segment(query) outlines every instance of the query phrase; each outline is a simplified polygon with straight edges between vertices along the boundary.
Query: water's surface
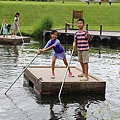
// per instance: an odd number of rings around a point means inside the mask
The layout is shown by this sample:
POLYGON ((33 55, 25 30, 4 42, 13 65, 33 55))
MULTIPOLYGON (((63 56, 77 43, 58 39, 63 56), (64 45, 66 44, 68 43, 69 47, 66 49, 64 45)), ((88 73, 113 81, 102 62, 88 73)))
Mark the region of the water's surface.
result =
MULTIPOLYGON (((30 63, 35 56, 40 46, 38 43, 33 43, 29 45, 19 46, 12 46, 0 45, 0 120, 59 120, 115 120, 120 120, 120 63, 120 50, 109 50, 109 55, 106 51, 106 49, 102 50, 101 58, 100 59, 98 53, 94 53, 90 52, 89 72, 94 75, 106 81, 107 85, 106 86, 106 92, 105 96, 101 95, 94 95, 90 94, 86 95, 78 94, 80 95, 63 95, 61 99, 62 105, 57 98, 57 95, 51 96, 48 95, 42 96, 39 95, 29 88, 25 80, 24 79, 23 74, 17 81, 8 92, 6 97, 4 93, 13 82, 20 74, 23 68, 30 63)), ((51 52, 48 52, 41 55, 36 58, 32 65, 51 65, 51 52)), ((77 56, 73 56, 71 65, 79 66, 79 63, 77 61, 77 56)), ((64 65, 63 62, 58 60, 55 65, 64 65)), ((68 61, 70 57, 70 52, 68 49, 67 54, 68 61)), ((96 51, 98 50, 93 50, 96 51)))

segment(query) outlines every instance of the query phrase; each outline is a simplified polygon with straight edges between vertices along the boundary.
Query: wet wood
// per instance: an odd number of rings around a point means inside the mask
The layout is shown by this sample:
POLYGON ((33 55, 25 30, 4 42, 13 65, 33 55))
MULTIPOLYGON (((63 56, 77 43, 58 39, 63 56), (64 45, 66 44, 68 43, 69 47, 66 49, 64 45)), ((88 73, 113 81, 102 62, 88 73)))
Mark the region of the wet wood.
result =
MULTIPOLYGON (((52 79, 51 76, 51 66, 31 66, 25 70, 24 75, 26 79, 27 80, 32 82, 37 91, 41 94, 58 94, 62 83, 63 81, 64 76, 66 69, 66 67, 62 66, 56 66, 55 69, 55 79, 52 79)), ((89 80, 87 81, 80 81, 80 77, 78 77, 78 74, 82 73, 80 72, 82 71, 78 68, 74 66, 71 66, 71 70, 75 76, 76 77, 69 77, 67 74, 62 92, 62 94, 67 93, 104 93, 105 95, 106 82, 94 76, 89 74, 89 80)))
POLYGON ((8 38, 3 37, 3 35, 1 35, 0 38, 0 44, 19 44, 23 43, 24 40, 24 43, 30 43, 30 37, 24 37, 26 36, 20 37, 22 36, 17 36, 15 39, 13 36, 13 38, 10 36, 8 36, 8 38))

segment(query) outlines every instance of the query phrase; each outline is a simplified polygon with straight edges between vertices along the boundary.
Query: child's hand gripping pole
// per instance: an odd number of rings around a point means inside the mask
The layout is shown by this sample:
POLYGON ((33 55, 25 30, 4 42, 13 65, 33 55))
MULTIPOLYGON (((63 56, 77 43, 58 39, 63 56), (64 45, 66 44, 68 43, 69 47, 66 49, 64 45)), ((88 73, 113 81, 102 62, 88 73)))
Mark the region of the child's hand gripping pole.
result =
POLYGON ((41 49, 40 49, 37 54, 39 55, 45 51, 45 48, 41 49))

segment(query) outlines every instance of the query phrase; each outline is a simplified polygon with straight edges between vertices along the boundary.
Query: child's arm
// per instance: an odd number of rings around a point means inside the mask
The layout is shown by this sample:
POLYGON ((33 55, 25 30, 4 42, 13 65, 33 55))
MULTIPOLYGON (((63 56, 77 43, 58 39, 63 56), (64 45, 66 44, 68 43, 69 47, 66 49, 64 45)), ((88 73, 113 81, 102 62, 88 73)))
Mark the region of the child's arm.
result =
POLYGON ((3 25, 5 25, 7 24, 3 21, 5 20, 2 21, 3 25))
POLYGON ((55 46, 53 45, 50 46, 46 48, 45 47, 41 49, 38 51, 38 55, 39 55, 43 52, 49 50, 55 46))
POLYGON ((3 19, 2 23, 5 24, 4 20, 3 19))
POLYGON ((43 48, 43 52, 49 50, 55 46, 53 45, 50 46, 46 48, 43 48))
POLYGON ((45 51, 49 50, 55 47, 60 44, 60 41, 58 40, 57 39, 55 43, 51 45, 51 40, 49 40, 45 46, 45 47, 41 49, 38 51, 38 55, 45 51))
POLYGON ((86 35, 88 37, 88 41, 92 41, 92 39, 89 33, 88 32, 87 30, 86 35))
POLYGON ((92 39, 89 33, 88 34, 88 41, 92 41, 92 39))

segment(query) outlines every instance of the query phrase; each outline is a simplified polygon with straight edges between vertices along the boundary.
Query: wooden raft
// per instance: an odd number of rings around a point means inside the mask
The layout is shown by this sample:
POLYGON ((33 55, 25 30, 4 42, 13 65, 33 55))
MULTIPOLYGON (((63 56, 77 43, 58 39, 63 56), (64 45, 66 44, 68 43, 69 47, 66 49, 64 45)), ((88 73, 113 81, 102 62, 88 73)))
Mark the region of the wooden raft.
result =
POLYGON ((23 37, 19 36, 18 36, 15 38, 10 37, 12 36, 8 36, 8 38, 4 38, 2 34, 0 37, 0 44, 19 44, 23 43, 24 40, 24 43, 30 43, 30 37, 21 36, 23 37))
MULTIPOLYGON (((31 66, 25 70, 24 75, 25 79, 29 81, 28 82, 33 84, 35 89, 41 94, 58 94, 66 71, 66 67, 62 66, 56 66, 55 69, 55 79, 52 79, 51 76, 51 66, 31 66)), ((71 66, 71 70, 73 73, 75 77, 69 77, 67 74, 65 81, 62 91, 62 94, 67 93, 100 93, 105 94, 106 82, 91 75, 89 75, 89 81, 80 81, 80 77, 78 77, 78 74, 82 73, 80 72, 82 71, 78 68, 74 66, 71 66)))

